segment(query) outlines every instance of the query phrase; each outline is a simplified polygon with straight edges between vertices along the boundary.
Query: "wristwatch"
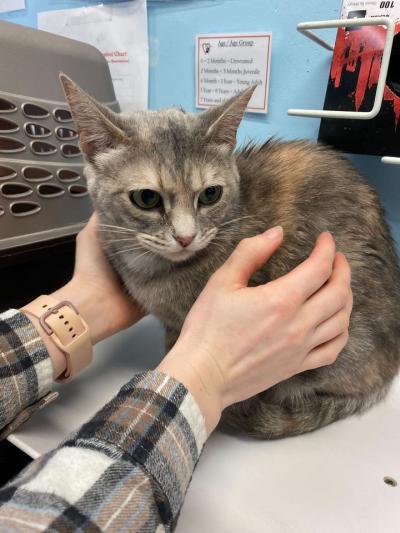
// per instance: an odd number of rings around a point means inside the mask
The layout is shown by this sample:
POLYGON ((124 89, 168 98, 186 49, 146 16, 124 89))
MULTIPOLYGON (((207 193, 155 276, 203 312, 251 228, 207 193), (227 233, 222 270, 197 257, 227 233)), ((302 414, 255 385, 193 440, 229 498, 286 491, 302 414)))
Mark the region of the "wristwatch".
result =
POLYGON ((66 370, 58 377, 56 381, 63 382, 67 382, 89 365, 92 359, 92 345, 88 326, 75 307, 70 301, 62 301, 58 302, 52 298, 46 295, 42 295, 21 309, 22 312, 30 314, 38 318, 40 325, 43 330, 56 345, 65 355, 66 361, 66 370))

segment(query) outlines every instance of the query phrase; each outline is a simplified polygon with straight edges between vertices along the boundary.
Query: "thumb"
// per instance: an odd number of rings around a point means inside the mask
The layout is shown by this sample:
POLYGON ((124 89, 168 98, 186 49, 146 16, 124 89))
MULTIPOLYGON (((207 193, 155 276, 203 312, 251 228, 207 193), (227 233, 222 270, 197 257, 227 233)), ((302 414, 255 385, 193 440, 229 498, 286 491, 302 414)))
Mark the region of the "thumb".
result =
POLYGON ((276 226, 259 235, 244 239, 240 242, 226 262, 219 271, 222 275, 225 283, 234 285, 247 286, 249 280, 252 274, 261 268, 268 260, 282 243, 283 237, 283 230, 281 226, 276 226))

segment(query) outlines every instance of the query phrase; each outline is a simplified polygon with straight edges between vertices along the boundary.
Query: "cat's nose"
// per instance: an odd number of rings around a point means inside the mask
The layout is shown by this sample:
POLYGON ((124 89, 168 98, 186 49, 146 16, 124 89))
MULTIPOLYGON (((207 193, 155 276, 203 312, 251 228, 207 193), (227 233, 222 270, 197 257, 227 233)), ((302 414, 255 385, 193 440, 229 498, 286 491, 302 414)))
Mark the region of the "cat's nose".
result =
POLYGON ((183 248, 188 247, 194 239, 195 235, 191 235, 193 236, 175 236, 175 239, 180 243, 183 248))

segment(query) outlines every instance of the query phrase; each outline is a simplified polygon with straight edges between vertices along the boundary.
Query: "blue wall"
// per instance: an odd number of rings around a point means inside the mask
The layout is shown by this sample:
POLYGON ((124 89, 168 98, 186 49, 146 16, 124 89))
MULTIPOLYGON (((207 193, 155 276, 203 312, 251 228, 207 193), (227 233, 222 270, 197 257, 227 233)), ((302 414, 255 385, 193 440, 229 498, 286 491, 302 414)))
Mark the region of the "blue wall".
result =
MULTIPOLYGON (((240 130, 239 141, 249 138, 263 139, 271 135, 289 138, 316 138, 319 122, 315 119, 288 117, 286 112, 289 107, 322 108, 331 57, 329 52, 319 47, 296 32, 296 24, 301 21, 338 18, 342 0, 308 0, 304 2, 295 0, 150 0, 148 11, 150 55, 149 106, 155 108, 178 104, 194 112, 195 90, 194 61, 195 34, 200 33, 253 31, 271 31, 273 35, 269 111, 267 115, 246 115, 240 130)), ((351 156, 352 160, 377 188, 382 198, 397 241, 400 245, 400 167, 384 166, 377 157, 351 156)), ((71 0, 66 2, 59 0, 26 0, 27 10, 1 16, 6 20, 36 27, 36 13, 40 11, 97 4, 98 1, 71 0)), ((335 33, 326 31, 325 36, 333 42, 335 33)))

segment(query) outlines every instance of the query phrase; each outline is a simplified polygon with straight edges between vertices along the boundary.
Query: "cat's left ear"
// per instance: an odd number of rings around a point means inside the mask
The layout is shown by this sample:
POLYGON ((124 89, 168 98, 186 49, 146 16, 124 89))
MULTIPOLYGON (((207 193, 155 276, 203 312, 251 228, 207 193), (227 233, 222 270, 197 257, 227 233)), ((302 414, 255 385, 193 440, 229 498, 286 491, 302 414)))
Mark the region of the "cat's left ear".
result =
POLYGON ((129 139, 126 133, 117 126, 118 115, 93 99, 65 74, 60 74, 60 80, 76 126, 78 134, 80 147, 89 162, 93 163, 96 155, 110 148, 115 148, 123 144, 128 144, 129 139))
POLYGON ((200 115, 201 119, 206 128, 206 139, 211 142, 221 145, 227 145, 232 152, 235 148, 237 131, 244 114, 247 106, 257 86, 255 85, 245 90, 238 95, 230 99, 221 105, 211 108, 200 115))

